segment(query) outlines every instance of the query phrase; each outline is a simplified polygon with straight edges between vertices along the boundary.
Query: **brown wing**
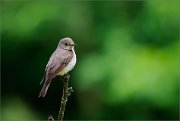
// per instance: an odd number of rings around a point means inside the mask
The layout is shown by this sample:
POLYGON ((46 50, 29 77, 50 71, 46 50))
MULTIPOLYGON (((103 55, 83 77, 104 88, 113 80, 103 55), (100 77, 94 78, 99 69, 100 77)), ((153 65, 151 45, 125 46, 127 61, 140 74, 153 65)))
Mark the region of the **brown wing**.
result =
POLYGON ((46 80, 50 80, 54 78, 62 69, 63 71, 63 69, 71 60, 73 56, 73 52, 72 51, 68 51, 63 49, 58 49, 60 50, 56 50, 55 53, 54 52, 50 59, 47 66, 46 76, 46 80))

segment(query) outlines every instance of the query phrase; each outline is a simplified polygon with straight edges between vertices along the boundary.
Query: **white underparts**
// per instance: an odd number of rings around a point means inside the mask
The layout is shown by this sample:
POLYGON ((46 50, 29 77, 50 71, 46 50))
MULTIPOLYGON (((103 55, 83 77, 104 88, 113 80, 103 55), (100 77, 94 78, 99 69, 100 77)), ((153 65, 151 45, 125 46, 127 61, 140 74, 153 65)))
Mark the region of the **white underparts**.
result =
POLYGON ((76 55, 74 51, 74 49, 72 50, 73 52, 73 57, 71 61, 70 61, 66 67, 64 67, 64 68, 61 72, 60 71, 58 75, 62 75, 61 76, 65 74, 66 74, 73 69, 76 63, 76 55))

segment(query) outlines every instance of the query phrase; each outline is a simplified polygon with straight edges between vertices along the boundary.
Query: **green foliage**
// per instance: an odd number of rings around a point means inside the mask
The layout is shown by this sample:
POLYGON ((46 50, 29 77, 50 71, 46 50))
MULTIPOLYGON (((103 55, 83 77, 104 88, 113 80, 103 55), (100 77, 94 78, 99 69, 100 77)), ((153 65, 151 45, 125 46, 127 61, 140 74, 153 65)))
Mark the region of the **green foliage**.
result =
POLYGON ((44 2, 40 1, 19 1, 15 2, 9 1, 2 1, 2 25, 1 29, 2 47, 2 115, 4 120, 13 120, 19 118, 24 119, 46 119, 48 114, 58 115, 60 93, 62 90, 62 82, 57 78, 52 83, 47 95, 44 99, 38 99, 37 96, 41 87, 39 84, 42 78, 44 69, 49 57, 56 47, 59 39, 67 36, 71 37, 78 45, 76 48, 77 60, 77 64, 75 68, 71 73, 70 84, 75 91, 69 100, 65 115, 65 119, 115 119, 119 120, 132 119, 147 119, 151 120, 155 119, 168 120, 178 119, 179 101, 179 73, 178 69, 179 65, 179 14, 179 0, 169 1, 158 1, 150 0, 148 1, 116 1, 110 2, 80 1, 76 2, 72 1, 48 1, 44 2), (21 116, 17 117, 20 112, 21 116))

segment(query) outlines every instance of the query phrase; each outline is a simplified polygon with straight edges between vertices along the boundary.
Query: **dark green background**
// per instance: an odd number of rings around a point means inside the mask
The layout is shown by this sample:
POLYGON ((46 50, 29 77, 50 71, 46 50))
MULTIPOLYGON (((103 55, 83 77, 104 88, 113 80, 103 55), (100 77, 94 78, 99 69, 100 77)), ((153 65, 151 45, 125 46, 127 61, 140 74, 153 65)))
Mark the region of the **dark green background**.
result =
POLYGON ((73 120, 84 119, 96 119, 100 120, 111 119, 123 120, 138 119, 150 120, 161 119, 170 119, 168 120, 178 119, 179 111, 179 48, 179 21, 180 13, 178 0, 168 0, 124 1, 105 2, 85 1, 60 1, 62 2, 48 0, 44 1, 18 1, 2 0, 1 5, 1 65, 2 71, 1 76, 2 82, 1 88, 2 92, 1 99, 1 115, 3 120, 35 120, 41 119, 46 120, 48 115, 51 114, 56 118, 58 114, 63 83, 58 77, 53 80, 45 98, 37 98, 38 94, 41 88, 40 82, 43 76, 45 66, 51 54, 55 49, 60 39, 67 36, 72 38, 78 45, 76 48, 77 62, 75 69, 71 72, 70 84, 75 91, 70 97, 66 108, 65 119, 73 120))

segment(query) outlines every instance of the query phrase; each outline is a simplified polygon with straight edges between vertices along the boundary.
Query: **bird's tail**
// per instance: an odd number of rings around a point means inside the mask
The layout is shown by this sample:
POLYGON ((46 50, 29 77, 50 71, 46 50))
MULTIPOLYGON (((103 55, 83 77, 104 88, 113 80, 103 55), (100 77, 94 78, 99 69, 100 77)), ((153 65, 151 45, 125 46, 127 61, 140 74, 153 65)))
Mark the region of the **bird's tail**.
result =
POLYGON ((45 81, 41 90, 38 96, 38 97, 42 97, 40 96, 45 97, 46 94, 49 87, 51 81, 47 81, 49 80, 45 81))

